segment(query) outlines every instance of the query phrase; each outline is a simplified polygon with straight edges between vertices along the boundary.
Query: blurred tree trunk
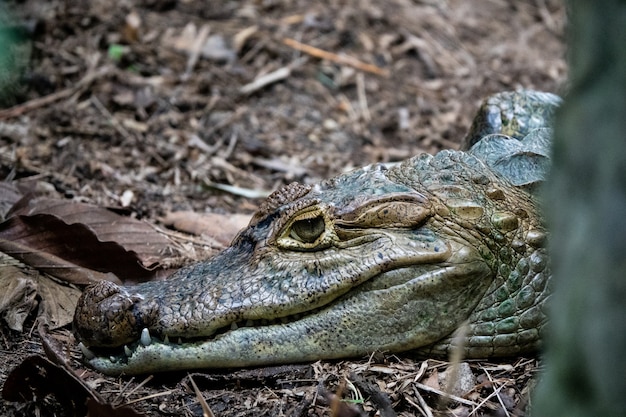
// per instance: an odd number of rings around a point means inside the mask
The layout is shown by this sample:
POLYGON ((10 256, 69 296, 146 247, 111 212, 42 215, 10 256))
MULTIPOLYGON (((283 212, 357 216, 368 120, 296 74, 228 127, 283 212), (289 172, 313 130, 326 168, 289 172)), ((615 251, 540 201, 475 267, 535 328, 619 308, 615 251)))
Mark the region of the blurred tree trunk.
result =
POLYGON ((551 245, 554 274, 554 294, 552 299, 551 324, 547 337, 546 370, 536 392, 533 415, 537 417, 626 416, 626 0, 571 0, 569 4, 570 76, 571 85, 563 106, 557 117, 552 177, 546 189, 546 207, 551 231, 551 245))

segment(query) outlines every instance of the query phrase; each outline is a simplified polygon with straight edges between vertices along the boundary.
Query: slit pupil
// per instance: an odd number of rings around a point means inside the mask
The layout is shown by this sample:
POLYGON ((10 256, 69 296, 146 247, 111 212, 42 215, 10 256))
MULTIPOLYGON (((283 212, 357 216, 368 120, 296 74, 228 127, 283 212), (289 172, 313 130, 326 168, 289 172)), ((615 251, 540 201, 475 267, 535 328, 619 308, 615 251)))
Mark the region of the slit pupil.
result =
POLYGON ((305 243, 313 243, 322 235, 325 230, 325 223, 323 217, 319 216, 314 218, 297 220, 291 225, 291 236, 305 243))

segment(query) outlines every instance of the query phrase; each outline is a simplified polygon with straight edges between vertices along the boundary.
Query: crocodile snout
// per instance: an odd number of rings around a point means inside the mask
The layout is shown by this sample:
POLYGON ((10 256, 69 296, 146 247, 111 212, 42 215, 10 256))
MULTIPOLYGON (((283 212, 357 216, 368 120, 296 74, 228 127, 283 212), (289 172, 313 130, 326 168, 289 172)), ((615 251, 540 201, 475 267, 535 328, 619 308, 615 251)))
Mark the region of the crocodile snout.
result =
POLYGON ((88 347, 116 347, 122 344, 138 340, 144 327, 148 327, 154 320, 156 316, 156 306, 151 306, 140 302, 144 299, 141 295, 130 293, 127 288, 121 287, 109 281, 101 281, 86 289, 78 301, 74 317, 75 332, 80 340, 88 347))

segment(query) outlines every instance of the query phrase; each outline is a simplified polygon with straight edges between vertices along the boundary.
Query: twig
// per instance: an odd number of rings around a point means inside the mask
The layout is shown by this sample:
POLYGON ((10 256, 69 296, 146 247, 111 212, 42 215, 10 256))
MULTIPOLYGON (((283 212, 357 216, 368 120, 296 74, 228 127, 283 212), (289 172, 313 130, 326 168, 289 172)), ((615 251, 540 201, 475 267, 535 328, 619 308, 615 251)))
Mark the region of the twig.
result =
POLYGON ((506 417, 510 417, 510 415, 499 393, 503 386, 505 385, 502 385, 496 389, 496 384, 495 382, 488 371, 483 367, 482 368, 483 370, 494 387, 494 394, 495 394, 506 417))
POLYGON ((359 102, 359 104, 363 118, 366 122, 371 122, 371 115, 368 106, 367 98, 365 88, 364 76, 363 73, 357 73, 356 77, 357 87, 357 91, 359 102))
POLYGON ((69 97, 87 87, 95 80, 105 74, 109 71, 109 67, 104 67, 97 71, 90 71, 80 80, 73 86, 45 96, 36 98, 26 102, 7 109, 0 110, 0 120, 4 120, 20 116, 36 109, 46 106, 55 102, 69 97))
POLYGON ((124 404, 126 406, 131 405, 135 403, 162 396, 174 394, 173 393, 177 391, 173 389, 156 393, 145 396, 128 402, 124 404))
POLYGON ((353 57, 344 55, 340 55, 317 48, 300 42, 290 38, 286 38, 282 40, 284 44, 290 47, 310 55, 322 59, 326 59, 341 64, 351 66, 359 70, 376 74, 381 76, 388 77, 390 72, 375 65, 365 63, 353 57))
POLYGON ((198 387, 193 379, 191 375, 188 375, 191 383, 193 387, 194 391, 203 411, 203 417, 215 417, 214 413, 213 413, 198 387))
POLYGON ((117 132, 126 139, 132 139, 131 135, 122 125, 115 117, 102 103, 95 95, 92 94, 91 101, 98 110, 106 117, 107 117, 117 132))
POLYGON ((483 405, 490 401, 493 396, 499 396, 499 393, 504 386, 503 384, 502 386, 500 386, 496 389, 488 396, 484 399, 477 405, 475 407, 468 415, 468 417, 470 417, 480 410, 483 405))
POLYGON ((287 66, 288 67, 282 67, 274 71, 264 75, 245 85, 240 88, 240 93, 245 94, 250 94, 263 88, 266 86, 288 78, 291 74, 291 68, 287 66))
POLYGON ((235 195, 253 199, 266 198, 272 193, 267 190, 261 190, 239 187, 227 184, 217 183, 211 181, 205 178, 203 182, 205 186, 222 191, 235 195))
POLYGON ((146 384, 153 379, 154 375, 149 375, 149 376, 145 378, 142 382, 137 385, 127 393, 126 394, 127 398, 146 384))
POLYGON ((247 95, 265 87, 266 86, 283 80, 289 77, 293 69, 298 67, 306 61, 306 58, 300 58, 286 66, 258 77, 250 83, 245 85, 240 88, 240 93, 247 95))
POLYGON ((414 403, 411 398, 412 397, 406 396, 405 398, 410 404, 411 402, 413 406, 420 411, 423 416, 428 417, 433 417, 433 415, 428 405, 418 390, 414 390, 413 393, 414 392, 416 396, 419 403, 419 404, 414 403))
POLYGON ((427 385, 418 382, 414 382, 414 385, 419 388, 426 391, 437 394, 437 395, 448 398, 456 402, 470 406, 474 406, 478 405, 474 402, 462 398, 431 387, 427 385))

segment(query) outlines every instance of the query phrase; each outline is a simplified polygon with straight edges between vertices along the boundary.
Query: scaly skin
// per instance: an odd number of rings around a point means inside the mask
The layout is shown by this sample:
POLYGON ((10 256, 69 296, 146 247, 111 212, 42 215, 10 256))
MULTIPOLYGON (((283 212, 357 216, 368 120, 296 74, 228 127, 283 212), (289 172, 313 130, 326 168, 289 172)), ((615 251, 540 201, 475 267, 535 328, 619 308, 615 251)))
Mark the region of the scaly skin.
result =
POLYGON ((533 190, 543 180, 548 164, 550 130, 546 128, 560 99, 548 93, 503 93, 489 99, 481 109, 465 142, 473 147, 467 152, 443 151, 435 156, 421 155, 389 168, 376 164, 311 186, 292 184, 273 194, 225 251, 210 260, 179 270, 171 279, 126 288, 104 281, 86 290, 76 309, 74 324, 89 364, 107 374, 132 374, 181 369, 261 365, 360 356, 379 350, 397 352, 420 348, 423 353, 443 355, 451 349, 453 332, 464 326, 458 345, 468 358, 517 355, 538 350, 550 275, 546 248, 546 234, 533 190), (515 138, 497 134, 504 126, 515 126, 515 138))

